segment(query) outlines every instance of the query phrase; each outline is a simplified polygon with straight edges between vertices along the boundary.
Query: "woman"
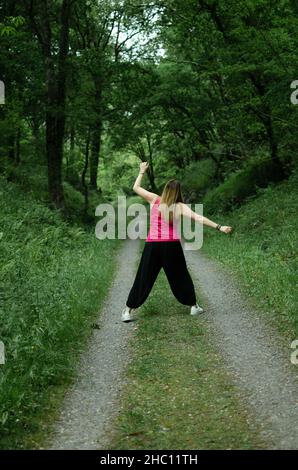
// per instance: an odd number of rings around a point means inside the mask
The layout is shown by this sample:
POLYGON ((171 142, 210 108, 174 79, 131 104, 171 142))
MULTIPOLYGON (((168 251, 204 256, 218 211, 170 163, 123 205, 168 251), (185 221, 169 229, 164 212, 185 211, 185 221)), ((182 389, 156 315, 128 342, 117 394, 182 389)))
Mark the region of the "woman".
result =
POLYGON ((190 315, 196 315, 204 311, 197 303, 193 282, 188 271, 180 239, 174 224, 182 215, 225 233, 230 233, 233 229, 228 226, 222 226, 192 211, 183 201, 179 181, 171 180, 165 185, 161 197, 154 193, 148 191, 141 187, 142 178, 148 167, 148 162, 141 162, 140 167, 140 172, 133 186, 134 191, 151 204, 150 229, 147 237, 135 280, 129 294, 125 308, 122 313, 122 321, 127 322, 133 320, 132 312, 144 303, 150 292, 161 268, 164 269, 172 291, 179 302, 190 307, 190 315))

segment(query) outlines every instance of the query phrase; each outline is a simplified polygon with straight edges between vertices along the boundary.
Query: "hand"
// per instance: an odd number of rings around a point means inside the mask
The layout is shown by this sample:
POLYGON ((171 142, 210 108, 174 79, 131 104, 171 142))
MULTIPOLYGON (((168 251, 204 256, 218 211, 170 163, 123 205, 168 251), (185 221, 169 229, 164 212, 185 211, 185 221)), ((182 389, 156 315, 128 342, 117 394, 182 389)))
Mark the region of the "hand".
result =
POLYGON ((140 171, 141 173, 145 173, 149 166, 148 162, 143 162, 141 163, 140 164, 140 171))
POLYGON ((220 231, 224 233, 228 233, 227 234, 232 232, 233 228, 232 230, 232 227, 228 226, 221 226, 220 231))

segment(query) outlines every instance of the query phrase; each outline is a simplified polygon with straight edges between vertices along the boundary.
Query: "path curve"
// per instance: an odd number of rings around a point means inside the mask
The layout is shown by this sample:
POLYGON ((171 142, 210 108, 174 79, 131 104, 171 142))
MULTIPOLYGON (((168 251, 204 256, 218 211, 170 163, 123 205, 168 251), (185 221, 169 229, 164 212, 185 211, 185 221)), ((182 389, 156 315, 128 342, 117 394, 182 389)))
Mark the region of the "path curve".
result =
POLYGON ((124 372, 129 358, 128 342, 135 328, 134 322, 128 323, 121 322, 121 313, 135 274, 135 265, 139 251, 139 241, 127 240, 123 244, 118 254, 116 275, 108 293, 97 322, 100 328, 94 330, 85 351, 82 355, 78 369, 78 376, 74 385, 66 394, 60 417, 55 426, 54 435, 50 449, 64 449, 85 450, 104 449, 107 444, 106 437, 110 424, 119 410, 120 405, 119 401, 122 389, 125 382, 124 372))
POLYGON ((244 298, 237 284, 219 263, 212 261, 199 251, 185 251, 187 262, 191 272, 197 280, 207 305, 205 320, 211 327, 215 344, 220 350, 226 361, 227 367, 235 382, 236 387, 244 392, 245 399, 268 444, 268 448, 279 449, 298 449, 298 389, 297 378, 298 366, 290 363, 291 348, 286 349, 282 345, 283 341, 278 336, 277 332, 262 319, 260 312, 256 312, 244 298))

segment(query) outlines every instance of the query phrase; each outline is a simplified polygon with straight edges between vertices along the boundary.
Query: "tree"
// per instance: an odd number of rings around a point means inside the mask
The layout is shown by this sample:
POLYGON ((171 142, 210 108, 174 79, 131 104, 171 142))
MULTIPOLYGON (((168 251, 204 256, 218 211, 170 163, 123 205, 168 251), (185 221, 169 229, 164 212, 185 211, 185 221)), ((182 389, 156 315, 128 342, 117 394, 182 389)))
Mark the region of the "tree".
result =
POLYGON ((62 183, 62 166, 65 125, 66 81, 67 77, 67 59, 69 51, 69 27, 72 4, 72 0, 63 0, 61 6, 57 6, 56 2, 50 2, 46 0, 38 1, 31 0, 25 2, 26 8, 26 14, 30 21, 32 32, 37 38, 41 47, 46 80, 46 97, 47 101, 46 108, 46 150, 48 166, 48 184, 50 197, 53 204, 58 208, 64 208, 64 199, 62 183), (52 27, 51 17, 54 13, 57 17, 58 32, 52 27))

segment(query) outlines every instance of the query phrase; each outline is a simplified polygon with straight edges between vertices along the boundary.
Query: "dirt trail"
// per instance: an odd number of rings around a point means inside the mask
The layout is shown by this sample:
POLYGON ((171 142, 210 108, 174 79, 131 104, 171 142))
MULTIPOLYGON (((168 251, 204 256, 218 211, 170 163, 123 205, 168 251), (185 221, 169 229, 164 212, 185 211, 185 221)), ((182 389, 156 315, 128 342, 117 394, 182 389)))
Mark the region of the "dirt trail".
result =
MULTIPOLYGON (((237 285, 218 263, 212 261, 199 252, 185 251, 187 262, 196 282, 200 287, 207 307, 206 312, 200 319, 211 330, 210 338, 226 361, 227 367, 234 382, 245 407, 251 410, 251 420, 261 428, 267 447, 273 449, 298 449, 298 407, 297 366, 290 364, 290 350, 281 346, 282 342, 275 331, 269 327, 245 299, 237 285)), ((118 268, 115 279, 111 286, 98 321, 100 329, 94 331, 79 364, 77 380, 66 396, 59 420, 55 427, 51 449, 103 449, 108 448, 107 436, 113 419, 120 409, 120 397, 122 388, 125 382, 125 370, 129 356, 128 342, 135 328, 134 322, 122 324, 120 314, 133 281, 139 252, 139 241, 126 240, 120 250, 118 256, 118 268)))
POLYGON ((199 285, 207 305, 205 321, 210 325, 213 332, 213 340, 226 360, 227 366, 235 382, 236 386, 242 393, 243 399, 251 410, 252 416, 261 429, 269 448, 280 449, 298 449, 298 390, 297 377, 298 367, 290 362, 291 349, 282 347, 283 341, 279 338, 276 332, 266 324, 259 313, 255 311, 243 297, 235 280, 231 279, 220 265, 210 260, 200 252, 186 251, 185 253, 188 265, 199 285))
POLYGON ((100 329, 95 329, 86 348, 86 352, 82 355, 78 370, 78 377, 74 385, 67 394, 62 409, 60 418, 54 430, 54 436, 50 449, 98 449, 105 448, 105 439, 106 433, 113 418, 119 409, 119 399, 124 381, 124 372, 129 358, 128 341, 135 327, 133 322, 128 324, 121 322, 121 312, 126 301, 127 295, 132 284, 135 271, 135 265, 139 251, 139 242, 129 240, 124 243, 118 255, 118 267, 116 276, 111 286, 98 320, 100 329))

